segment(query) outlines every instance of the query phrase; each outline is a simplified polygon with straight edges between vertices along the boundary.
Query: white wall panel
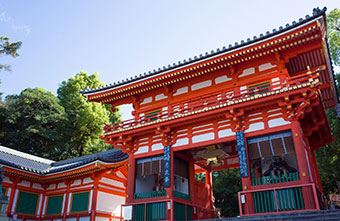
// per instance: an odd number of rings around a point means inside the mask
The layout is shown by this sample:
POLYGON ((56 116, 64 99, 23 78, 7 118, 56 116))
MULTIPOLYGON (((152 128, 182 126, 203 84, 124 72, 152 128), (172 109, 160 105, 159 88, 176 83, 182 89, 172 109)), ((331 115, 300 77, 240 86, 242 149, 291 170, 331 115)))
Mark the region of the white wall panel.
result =
POLYGON ((218 131, 218 136, 219 138, 231 136, 235 135, 235 132, 231 132, 233 131, 230 129, 224 129, 226 130, 222 130, 218 131))
POLYGON ((103 183, 118 187, 125 188, 123 184, 120 182, 107 178, 103 177, 104 178, 101 178, 100 182, 103 183))
POLYGON ((260 122, 256 123, 250 124, 249 128, 246 130, 244 131, 246 132, 250 132, 264 129, 264 124, 263 122, 260 122))
POLYGON ((214 139, 215 137, 213 132, 209 133, 198 135, 192 137, 192 142, 195 143, 206 141, 214 139))
POLYGON ((288 121, 286 121, 282 118, 275 118, 277 119, 273 119, 268 121, 268 125, 270 128, 289 124, 291 123, 288 121))
POLYGON ((109 218, 96 216, 95 221, 110 221, 110 219, 109 218))
POLYGON ((109 212, 115 214, 115 216, 120 216, 121 209, 121 205, 124 204, 125 204, 125 197, 117 196, 116 195, 104 192, 98 191, 97 202, 97 210, 109 212))

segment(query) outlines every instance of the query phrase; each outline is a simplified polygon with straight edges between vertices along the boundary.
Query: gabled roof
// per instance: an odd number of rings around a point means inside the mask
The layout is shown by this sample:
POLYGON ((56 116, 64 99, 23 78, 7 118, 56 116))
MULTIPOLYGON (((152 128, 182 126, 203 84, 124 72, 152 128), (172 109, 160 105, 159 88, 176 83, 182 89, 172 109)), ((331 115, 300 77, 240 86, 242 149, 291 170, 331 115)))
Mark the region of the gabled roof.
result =
POLYGON ((109 163, 113 163, 120 162, 127 159, 128 155, 124 153, 119 149, 112 149, 102 152, 84 156, 55 162, 47 159, 28 154, 15 150, 6 147, 0 146, 0 164, 5 165, 27 171, 42 175, 53 174, 51 173, 59 172, 74 168, 96 161, 100 161, 109 163))
POLYGON ((156 76, 176 69, 184 67, 188 65, 208 59, 215 56, 225 54, 232 51, 266 40, 272 37, 295 28, 311 21, 321 16, 325 17, 326 7, 321 10, 318 8, 314 8, 312 16, 306 14, 305 18, 301 18, 297 21, 293 21, 292 24, 286 24, 285 27, 281 26, 277 29, 273 29, 272 32, 267 31, 265 34, 263 33, 258 36, 254 36, 253 39, 249 38, 245 41, 237 42, 233 45, 229 44, 228 48, 224 46, 210 52, 205 52, 205 54, 201 54, 198 56, 191 57, 182 61, 178 61, 177 63, 170 64, 161 68, 155 69, 146 73, 134 76, 121 81, 116 82, 97 88, 85 88, 81 93, 86 96, 108 91, 112 89, 118 88, 122 86, 129 85, 130 83, 134 83, 147 78, 156 76))

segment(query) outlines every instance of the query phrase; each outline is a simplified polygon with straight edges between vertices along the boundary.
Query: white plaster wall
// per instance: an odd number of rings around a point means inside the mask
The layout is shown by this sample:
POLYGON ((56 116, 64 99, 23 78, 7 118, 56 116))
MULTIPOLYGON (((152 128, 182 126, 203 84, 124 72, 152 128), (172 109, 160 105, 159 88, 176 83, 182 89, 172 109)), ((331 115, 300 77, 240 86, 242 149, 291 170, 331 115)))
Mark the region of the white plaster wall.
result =
POLYGON ((22 180, 24 181, 22 181, 17 185, 21 186, 30 187, 30 182, 28 181, 22 180))
POLYGON ((175 145, 174 143, 173 147, 185 145, 189 144, 189 139, 187 138, 180 138, 182 139, 177 139, 175 145))
POLYGON ((109 221, 110 219, 109 218, 96 216, 95 221, 109 221))
POLYGON ((212 81, 211 80, 208 80, 194 84, 191 86, 191 90, 193 91, 207 87, 211 86, 212 85, 212 81))
POLYGON ((51 190, 56 189, 56 184, 51 184, 47 189, 47 190, 51 190))
POLYGON ((232 78, 229 78, 225 75, 215 78, 215 83, 217 84, 225 82, 232 80, 232 78))
POLYGON ((97 210, 104 211, 115 214, 115 216, 120 216, 121 209, 121 205, 124 204, 125 204, 125 197, 117 196, 112 194, 99 191, 98 190, 97 203, 97 210))
POLYGON ((89 177, 83 179, 83 184, 90 183, 92 182, 92 179, 89 177))
POLYGON ((78 180, 75 180, 71 186, 80 185, 81 184, 81 180, 80 179, 76 179, 78 180))
POLYGON ((36 189, 38 189, 42 190, 43 189, 41 185, 42 184, 37 183, 33 183, 32 187, 36 189))
POLYGON ((215 138, 215 136, 213 132, 209 133, 207 133, 199 135, 193 136, 192 138, 192 142, 195 143, 206 141, 211 140, 215 138))
POLYGON ((58 183, 58 188, 66 188, 67 186, 62 182, 63 183, 58 183))
POLYGON ((189 92, 188 91, 188 87, 184 87, 177 89, 177 91, 172 95, 175 96, 189 92))
POLYGON ((244 131, 246 132, 250 132, 264 129, 264 124, 263 122, 260 122, 256 123, 250 124, 248 129, 244 131))
POLYGON ((163 147, 162 143, 155 143, 157 144, 153 144, 151 148, 152 148, 152 151, 159 150, 163 149, 163 147))
POLYGON ((138 151, 137 151, 133 154, 137 154, 144 153, 148 152, 149 147, 147 146, 142 146, 140 147, 139 147, 138 151))
POLYGON ((219 138, 231 136, 235 135, 235 131, 234 133, 231 129, 226 129, 218 131, 218 136, 219 138))
POLYGON ((116 175, 121 178, 126 179, 126 178, 121 171, 117 171, 116 175))
POLYGON ((271 68, 276 67, 276 65, 272 65, 271 63, 264 63, 266 64, 259 65, 259 70, 260 72, 271 68))
POLYGON ((244 69, 241 75, 238 76, 241 77, 242 77, 250 75, 255 73, 255 68, 254 67, 250 67, 252 68, 244 69))
POLYGON ((104 178, 101 178, 100 182, 103 183, 118 187, 125 188, 123 184, 120 182, 107 178, 103 177, 104 178))
POLYGON ((9 177, 7 177, 5 176, 3 180, 4 183, 8 183, 12 184, 14 182, 10 181, 9 177))
POLYGON ((275 118, 277 119, 273 119, 268 121, 268 125, 271 129, 273 127, 280 126, 290 124, 290 122, 288 121, 286 121, 282 118, 275 118))
POLYGON ((162 93, 163 94, 159 94, 155 96, 155 101, 159 101, 160 100, 165 99, 168 97, 166 96, 162 93))
POLYGON ((141 105, 149 103, 153 102, 152 101, 152 97, 148 97, 144 99, 142 103, 141 101, 141 105))

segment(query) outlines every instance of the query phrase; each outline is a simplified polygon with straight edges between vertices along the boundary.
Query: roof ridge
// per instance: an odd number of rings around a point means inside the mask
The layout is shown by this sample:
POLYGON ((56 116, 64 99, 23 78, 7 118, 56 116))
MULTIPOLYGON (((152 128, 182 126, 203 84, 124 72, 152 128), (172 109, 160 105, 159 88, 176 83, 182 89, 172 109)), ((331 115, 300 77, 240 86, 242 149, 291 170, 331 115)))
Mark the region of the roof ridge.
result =
POLYGON ((114 153, 115 152, 119 150, 115 148, 111 148, 111 149, 105 151, 94 153, 87 155, 85 155, 78 157, 71 158, 63 160, 53 162, 51 165, 54 166, 58 166, 66 164, 75 162, 77 161, 90 160, 94 158, 97 158, 106 154, 114 153))
POLYGON ((263 32, 257 36, 253 36, 253 39, 247 38, 247 41, 242 40, 239 42, 237 42, 233 45, 229 43, 228 48, 224 46, 215 50, 211 50, 211 52, 205 52, 205 55, 201 54, 198 56, 189 57, 189 58, 182 61, 178 61, 177 63, 170 64, 161 68, 155 69, 152 71, 144 72, 144 74, 135 75, 134 77, 127 78, 119 81, 95 88, 89 88, 88 86, 81 91, 82 94, 91 93, 113 88, 135 81, 167 71, 195 62, 229 51, 251 44, 288 30, 307 22, 319 16, 324 14, 328 8, 324 7, 322 10, 318 7, 313 9, 312 15, 306 15, 305 18, 301 18, 297 21, 294 20, 291 25, 287 23, 284 27, 280 26, 278 30, 274 28, 272 32, 268 31, 264 34, 263 32))
POLYGON ((51 163, 55 162, 55 161, 40 157, 20 151, 16 150, 6 147, 0 145, 0 151, 5 152, 5 153, 13 155, 24 158, 40 163, 44 164, 51 165, 51 163))

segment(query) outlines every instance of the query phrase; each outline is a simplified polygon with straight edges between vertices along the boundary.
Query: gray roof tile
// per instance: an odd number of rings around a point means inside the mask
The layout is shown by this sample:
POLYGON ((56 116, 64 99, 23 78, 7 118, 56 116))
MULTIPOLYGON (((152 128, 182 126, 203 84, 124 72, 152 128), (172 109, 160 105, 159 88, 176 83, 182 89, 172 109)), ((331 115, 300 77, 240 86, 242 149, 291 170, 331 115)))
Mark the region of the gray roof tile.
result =
POLYGON ((15 150, 6 147, 0 146, 0 164, 6 165, 12 167, 42 175, 63 171, 87 164, 97 160, 110 163, 119 162, 127 159, 128 155, 124 153, 119 149, 112 149, 102 152, 84 156, 55 162, 53 161, 15 150))
MULTIPOLYGON (((212 49, 211 53, 207 52, 206 51, 205 55, 200 54, 198 58, 201 60, 220 53, 224 53, 228 51, 233 50, 246 45, 251 44, 264 39, 293 28, 297 26, 305 23, 321 15, 325 16, 326 8, 325 6, 321 11, 319 8, 314 8, 312 16, 306 15, 305 19, 301 18, 297 21, 293 21, 291 26, 287 23, 285 27, 280 26, 278 30, 273 28, 272 32, 267 31, 265 35, 261 33, 258 37, 254 36, 252 40, 248 37, 247 41, 242 40, 241 42, 235 42, 234 46, 229 43, 228 50, 225 46, 221 49, 217 49, 216 52, 212 49)), ((133 81, 139 80, 147 76, 151 76, 166 71, 173 69, 176 67, 188 64, 198 60, 190 58, 188 60, 184 59, 183 64, 180 60, 172 65, 169 64, 167 67, 163 66, 163 68, 158 68, 158 70, 154 69, 152 72, 144 73, 144 75, 135 76, 135 78, 132 78, 116 82, 112 85, 113 84, 106 85, 102 87, 89 89, 90 88, 85 88, 81 93, 85 95, 89 93, 100 92, 98 91, 114 88, 133 81)))

